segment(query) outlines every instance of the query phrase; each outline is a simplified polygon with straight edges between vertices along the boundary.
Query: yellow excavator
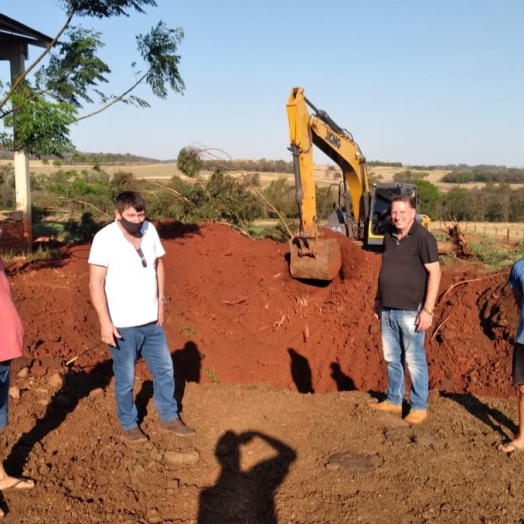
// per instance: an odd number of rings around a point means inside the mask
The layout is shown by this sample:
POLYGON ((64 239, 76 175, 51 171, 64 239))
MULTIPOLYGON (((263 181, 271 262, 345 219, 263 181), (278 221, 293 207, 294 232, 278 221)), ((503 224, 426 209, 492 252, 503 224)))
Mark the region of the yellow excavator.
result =
MULTIPOLYGON (((414 184, 393 182, 373 184, 370 188, 365 157, 349 132, 335 123, 325 111, 319 110, 304 96, 304 88, 292 88, 287 104, 287 111, 290 135, 290 148, 293 157, 296 197, 299 208, 299 230, 290 241, 290 273, 294 278, 331 281, 339 272, 342 264, 341 248, 336 240, 319 238, 314 167, 313 146, 319 147, 342 171, 342 183, 339 189, 338 206, 330 216, 326 227, 356 240, 362 241, 365 247, 382 245, 384 233, 391 224, 389 210, 392 199, 400 195, 408 195, 417 201, 417 189, 414 184)), ((429 217, 421 215, 417 216, 424 226, 429 228, 429 217)))

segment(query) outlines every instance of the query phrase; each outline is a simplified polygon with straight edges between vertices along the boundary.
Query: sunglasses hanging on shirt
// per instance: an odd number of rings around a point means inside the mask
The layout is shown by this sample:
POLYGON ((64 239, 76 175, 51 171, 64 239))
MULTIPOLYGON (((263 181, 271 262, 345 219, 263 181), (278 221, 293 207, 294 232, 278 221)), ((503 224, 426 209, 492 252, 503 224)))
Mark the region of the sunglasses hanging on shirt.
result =
POLYGON ((136 249, 136 250, 141 259, 142 265, 145 268, 147 268, 147 262, 145 258, 144 254, 140 247, 136 249))

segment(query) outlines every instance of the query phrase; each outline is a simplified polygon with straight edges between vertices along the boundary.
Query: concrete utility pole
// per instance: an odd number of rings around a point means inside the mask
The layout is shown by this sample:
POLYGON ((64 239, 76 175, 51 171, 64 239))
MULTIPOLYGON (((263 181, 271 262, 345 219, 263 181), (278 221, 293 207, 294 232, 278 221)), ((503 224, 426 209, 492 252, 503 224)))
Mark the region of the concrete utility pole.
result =
MULTIPOLYGON (((51 38, 20 23, 10 18, 0 14, 0 60, 7 60, 10 64, 11 85, 25 72, 25 62, 28 58, 28 46, 32 45, 45 48, 52 42, 51 38)), ((14 152, 15 183, 16 201, 16 209, 22 212, 24 236, 28 251, 32 250, 32 228, 30 182, 29 160, 24 150, 14 152)), ((14 132, 16 137, 16 128, 14 132)))
MULTIPOLYGON (((16 210, 22 211, 23 215, 24 231, 24 237, 27 243, 28 250, 31 251, 32 247, 32 226, 31 205, 29 160, 24 150, 14 152, 15 185, 16 205, 16 210)), ((6 53, 9 58, 11 74, 11 84, 14 84, 17 78, 25 72, 25 61, 28 57, 28 45, 20 42, 9 45, 6 53)), ((14 132, 16 137, 16 128, 14 132)))

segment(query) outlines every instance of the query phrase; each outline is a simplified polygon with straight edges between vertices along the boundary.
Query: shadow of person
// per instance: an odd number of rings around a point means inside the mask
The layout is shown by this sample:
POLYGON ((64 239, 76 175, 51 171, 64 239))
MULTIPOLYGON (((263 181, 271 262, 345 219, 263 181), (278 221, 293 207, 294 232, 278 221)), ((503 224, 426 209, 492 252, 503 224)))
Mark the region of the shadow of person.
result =
POLYGON ((169 219, 156 222, 156 228, 161 239, 171 240, 179 238, 189 237, 195 235, 201 235, 201 227, 197 224, 189 224, 176 221, 169 219))
POLYGON ((490 407, 480 400, 471 394, 441 393, 442 397, 451 399, 461 405, 470 413, 492 429, 497 432, 505 439, 512 440, 518 432, 518 428, 516 424, 499 410, 490 407), (506 432, 505 429, 510 432, 509 436, 506 432))
MULTIPOLYGON (((171 355, 173 363, 175 382, 175 398, 179 413, 183 412, 183 399, 187 382, 200 382, 201 366, 202 356, 194 342, 188 341, 184 346, 184 348, 174 351, 171 355)), ((154 391, 153 382, 150 380, 144 380, 142 385, 136 396, 135 401, 139 415, 139 423, 141 423, 147 415, 147 407, 149 402, 153 396, 154 391)))
POLYGON ((91 391, 98 388, 105 388, 109 385, 112 375, 112 359, 97 364, 87 373, 70 371, 65 375, 64 384, 60 392, 55 395, 47 407, 45 415, 36 421, 32 429, 21 435, 4 462, 5 468, 14 476, 21 476, 26 462, 31 451, 35 444, 43 439, 47 435, 59 427, 66 418, 68 414, 73 412, 81 399, 88 396, 91 391))
POLYGON ((292 348, 287 348, 291 359, 291 375, 299 393, 305 394, 310 393, 314 393, 312 382, 312 375, 309 363, 307 359, 292 348))
POLYGON ((183 348, 175 351, 172 355, 175 377, 175 396, 181 413, 183 407, 182 402, 185 391, 186 383, 191 382, 199 383, 201 375, 201 367, 202 355, 199 350, 197 345, 192 341, 187 341, 183 348))
POLYGON ((343 373, 338 363, 334 362, 330 363, 331 372, 331 376, 335 382, 337 387, 337 391, 352 391, 356 389, 353 381, 350 377, 343 373))
POLYGON ((218 441, 215 452, 222 468, 219 478, 214 486, 203 491, 200 496, 197 524, 273 524, 277 522, 273 497, 275 491, 287 475, 290 465, 296 460, 296 452, 282 442, 268 435, 255 431, 238 434, 228 430, 218 441), (274 449, 276 455, 255 465, 247 471, 241 471, 240 467, 241 447, 252 441, 256 438, 260 438, 274 449))

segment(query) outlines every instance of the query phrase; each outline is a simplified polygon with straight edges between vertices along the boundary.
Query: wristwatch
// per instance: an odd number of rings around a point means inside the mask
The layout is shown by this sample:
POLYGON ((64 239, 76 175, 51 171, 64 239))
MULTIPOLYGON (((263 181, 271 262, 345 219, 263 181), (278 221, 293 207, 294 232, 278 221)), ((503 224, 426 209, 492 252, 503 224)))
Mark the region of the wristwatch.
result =
POLYGON ((423 310, 424 311, 430 315, 432 316, 434 314, 434 310, 432 309, 428 309, 424 307, 423 310))
POLYGON ((167 299, 166 301, 165 297, 160 297, 159 300, 161 302, 164 304, 167 304, 167 299))

